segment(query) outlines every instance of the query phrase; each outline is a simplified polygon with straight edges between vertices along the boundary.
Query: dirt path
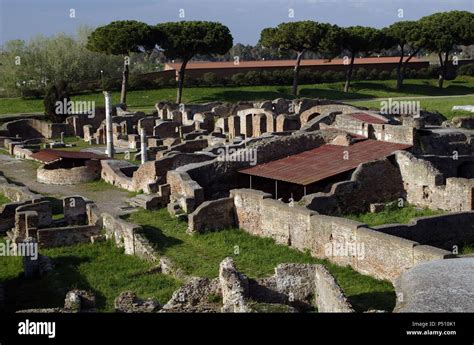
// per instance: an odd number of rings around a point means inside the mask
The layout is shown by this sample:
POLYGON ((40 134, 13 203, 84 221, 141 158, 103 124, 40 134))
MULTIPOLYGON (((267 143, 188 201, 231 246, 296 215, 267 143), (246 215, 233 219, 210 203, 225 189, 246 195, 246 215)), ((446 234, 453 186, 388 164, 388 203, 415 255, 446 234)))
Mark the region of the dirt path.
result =
POLYGON ((30 190, 46 196, 52 196, 58 198, 74 195, 81 195, 95 202, 101 212, 106 212, 111 214, 117 216, 127 213, 132 210, 127 201, 130 197, 128 192, 124 191, 112 186, 103 188, 101 186, 100 190, 95 190, 91 184, 65 185, 52 185, 39 183, 36 179, 36 170, 38 165, 31 161, 25 160, 19 160, 4 154, 0 154, 0 169, 7 178, 13 182, 27 186, 30 190))

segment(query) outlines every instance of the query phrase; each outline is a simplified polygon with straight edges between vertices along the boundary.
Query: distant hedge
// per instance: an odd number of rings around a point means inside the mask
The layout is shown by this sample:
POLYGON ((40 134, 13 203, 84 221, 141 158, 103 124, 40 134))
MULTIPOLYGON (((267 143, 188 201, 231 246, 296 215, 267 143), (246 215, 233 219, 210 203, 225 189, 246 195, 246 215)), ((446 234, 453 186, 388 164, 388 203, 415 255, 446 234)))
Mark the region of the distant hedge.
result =
MULTIPOLYGON (((262 71, 249 71, 245 73, 237 73, 229 77, 220 77, 214 73, 210 72, 204 74, 200 77, 187 76, 185 79, 185 86, 190 87, 238 86, 283 85, 291 85, 293 80, 293 72, 291 68, 286 70, 262 71)), ((345 72, 341 71, 329 71, 321 72, 302 69, 299 75, 300 85, 337 82, 345 80, 345 72)), ((69 83, 70 94, 85 92, 90 92, 101 90, 119 91, 121 88, 121 79, 115 78, 105 78, 101 81, 77 83, 69 83)), ((176 80, 173 78, 167 78, 159 77, 153 80, 133 75, 129 79, 129 90, 143 90, 170 87, 176 87, 176 80)), ((361 67, 355 69, 353 79, 361 81, 366 80, 381 80, 396 79, 396 70, 389 71, 373 69, 371 71, 361 67)), ((429 67, 418 70, 408 69, 405 74, 405 78, 409 79, 424 78, 431 78, 437 76, 437 69, 429 67)), ((25 88, 22 94, 24 98, 32 98, 44 96, 44 90, 30 89, 25 88)), ((460 67, 457 74, 465 75, 473 75, 473 64, 460 67)))
POLYGON ((458 68, 457 73, 458 75, 473 76, 474 76, 474 62, 473 64, 469 64, 463 65, 462 66, 458 68))

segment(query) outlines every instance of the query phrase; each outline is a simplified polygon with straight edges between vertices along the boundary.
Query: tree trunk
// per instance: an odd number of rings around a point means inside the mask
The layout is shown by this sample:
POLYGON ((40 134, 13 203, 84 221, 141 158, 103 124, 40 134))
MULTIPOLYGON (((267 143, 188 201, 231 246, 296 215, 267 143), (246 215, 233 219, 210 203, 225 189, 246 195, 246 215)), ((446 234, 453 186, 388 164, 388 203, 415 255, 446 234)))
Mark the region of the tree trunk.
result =
POLYGON ((120 99, 120 103, 126 104, 126 97, 128 84, 129 72, 129 56, 125 54, 124 58, 124 62, 122 78, 121 94, 120 99))
POLYGON ((346 76, 346 80, 344 88, 344 92, 348 92, 350 87, 350 83, 352 75, 354 63, 356 53, 354 51, 351 55, 351 61, 346 76))
POLYGON ((184 81, 185 71, 188 60, 187 59, 183 60, 183 61, 179 71, 178 78, 178 87, 177 94, 176 103, 181 104, 183 85, 184 87, 184 81))
POLYGON ((441 67, 438 80, 438 86, 439 88, 443 88, 443 84, 447 74, 448 62, 449 53, 447 50, 445 53, 445 58, 443 63, 443 60, 442 55, 440 52, 439 55, 441 67))
POLYGON ((417 49, 413 51, 403 63, 402 66, 399 77, 400 79, 400 87, 398 90, 398 78, 397 81, 397 90, 399 91, 402 89, 403 85, 404 77, 406 69, 410 60, 418 53, 420 49, 417 49))
POLYGON ((293 81, 292 94, 295 96, 297 96, 298 92, 298 79, 300 64, 302 57, 305 51, 304 50, 300 52, 298 52, 296 62, 294 68, 294 77, 293 81))
POLYGON ((399 91, 401 90, 403 81, 402 73, 402 69, 404 54, 404 49, 402 44, 401 49, 401 55, 396 69, 397 75, 397 79, 396 90, 399 91))

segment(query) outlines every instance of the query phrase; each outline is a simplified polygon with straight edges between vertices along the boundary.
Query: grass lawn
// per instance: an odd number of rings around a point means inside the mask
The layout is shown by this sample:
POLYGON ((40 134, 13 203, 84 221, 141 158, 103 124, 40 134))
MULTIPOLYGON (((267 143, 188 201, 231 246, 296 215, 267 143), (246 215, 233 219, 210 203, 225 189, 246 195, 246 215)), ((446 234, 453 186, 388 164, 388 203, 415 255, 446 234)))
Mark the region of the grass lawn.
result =
POLYGON ((396 204, 391 206, 387 206, 383 211, 375 213, 370 213, 354 214, 344 215, 344 217, 352 219, 366 224, 370 226, 376 226, 386 224, 406 224, 410 222, 413 218, 436 215, 445 213, 441 211, 437 211, 426 208, 418 208, 411 205, 405 205, 405 207, 398 207, 396 204))
MULTIPOLYGON (((410 99, 420 101, 420 107, 424 110, 432 112, 438 112, 444 115, 447 119, 451 119, 456 116, 474 116, 474 113, 466 111, 453 111, 452 107, 456 105, 474 105, 474 94, 469 96, 455 97, 429 98, 419 99, 410 99)), ((348 103, 352 104, 356 106, 365 107, 378 111, 380 111, 381 107, 381 100, 373 100, 371 101, 349 101, 348 103)))
POLYGON ((0 208, 3 205, 11 202, 11 200, 2 194, 0 192, 0 208))
POLYGON ((462 248, 460 252, 461 255, 474 254, 474 244, 470 245, 467 245, 462 248))
MULTIPOLYGON (((446 85, 442 90, 436 87, 437 79, 412 79, 406 80, 404 90, 399 92, 395 88, 396 80, 364 81, 353 81, 350 93, 343 93, 344 82, 325 83, 300 86, 300 97, 315 97, 339 100, 364 99, 387 97, 441 96, 474 94, 474 78, 462 76, 452 81, 446 81, 446 85)), ((225 101, 232 102, 282 98, 294 98, 291 94, 291 86, 246 86, 238 87, 190 87, 184 89, 183 102, 188 103, 200 103, 214 101, 225 101)), ((176 88, 162 88, 162 89, 130 91, 127 95, 128 104, 131 109, 150 111, 154 109, 154 104, 159 101, 174 101, 176 96, 176 88)), ((0 100, 0 114, 9 114, 35 112, 43 112, 43 100, 39 99, 4 98, 0 100)), ((75 100, 95 101, 97 106, 105 104, 101 91, 87 94, 75 95, 70 99, 75 100)), ((118 103, 119 97, 119 92, 113 92, 112 103, 118 103)))
POLYGON ((284 245, 278 245, 272 239, 256 237, 241 230, 230 229, 204 234, 191 236, 186 233, 187 223, 170 217, 165 208, 157 211, 140 210, 125 217, 131 221, 143 225, 144 233, 155 245, 160 254, 168 256, 176 264, 188 274, 213 278, 217 276, 220 262, 227 256, 232 256, 239 270, 251 278, 263 277, 272 275, 276 266, 280 263, 323 263, 335 277, 349 299, 359 312, 370 308, 381 309, 391 311, 395 303, 395 296, 393 287, 390 282, 377 280, 371 277, 359 274, 349 267, 337 266, 326 261, 313 258, 310 254, 301 252, 284 245))
POLYGON ((173 292, 180 286, 179 282, 169 276, 161 274, 147 272, 153 265, 136 257, 123 254, 123 250, 116 248, 112 241, 93 244, 86 244, 41 250, 41 254, 46 255, 53 259, 55 267, 51 273, 39 279, 26 280, 21 277, 22 267, 20 257, 1 257, 2 265, 0 265, 0 282, 5 282, 8 295, 7 302, 7 311, 13 311, 21 309, 45 307, 59 307, 63 306, 66 293, 70 290, 75 288, 89 290, 95 293, 99 311, 114 311, 114 299, 122 292, 128 290, 136 292, 140 297, 146 298, 153 297, 163 304, 169 300, 173 292))

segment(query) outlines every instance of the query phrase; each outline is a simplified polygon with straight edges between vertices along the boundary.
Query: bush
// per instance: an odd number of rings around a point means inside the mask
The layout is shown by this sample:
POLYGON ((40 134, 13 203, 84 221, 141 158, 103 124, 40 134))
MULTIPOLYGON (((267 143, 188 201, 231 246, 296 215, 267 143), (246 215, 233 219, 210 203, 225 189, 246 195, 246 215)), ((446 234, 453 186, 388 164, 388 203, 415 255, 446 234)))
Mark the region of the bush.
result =
POLYGON ((372 69, 368 74, 367 79, 372 80, 376 80, 380 79, 380 72, 376 69, 372 69))
POLYGON ((236 73, 231 77, 232 83, 238 86, 242 86, 245 85, 246 81, 246 75, 243 73, 236 73))
POLYGON ((209 86, 213 86, 217 85, 219 81, 218 78, 216 74, 211 72, 210 72, 203 74, 201 78, 203 86, 204 85, 209 86))
POLYGON ((121 89, 121 80, 117 79, 109 78, 104 78, 101 83, 101 86, 103 90, 110 91, 116 91, 121 89))
POLYGON ((361 67, 362 68, 357 68, 357 70, 355 72, 354 79, 359 80, 366 80, 368 76, 368 72, 365 68, 361 67))
POLYGON ((154 85, 153 81, 147 79, 142 77, 136 76, 130 76, 128 85, 130 90, 142 90, 151 89, 155 86, 154 85))
POLYGON ((474 76, 474 63, 470 63, 472 64, 468 64, 460 66, 457 70, 457 75, 474 76))
POLYGON ((327 71, 322 73, 322 77, 324 82, 331 82, 336 81, 337 75, 336 77, 336 72, 332 71, 327 71))
POLYGON ((33 98, 38 99, 42 97, 45 93, 45 90, 42 88, 32 88, 27 86, 23 86, 20 88, 21 96, 24 99, 29 99, 33 98))
POLYGON ((388 71, 383 70, 381 71, 380 71, 379 75, 379 79, 384 80, 390 79, 390 72, 388 71))
POLYGON ((63 122, 68 115, 64 108, 62 113, 57 111, 57 102, 62 102, 67 105, 70 100, 69 93, 68 85, 66 81, 61 80, 51 85, 47 89, 43 102, 47 119, 55 123, 63 122))

